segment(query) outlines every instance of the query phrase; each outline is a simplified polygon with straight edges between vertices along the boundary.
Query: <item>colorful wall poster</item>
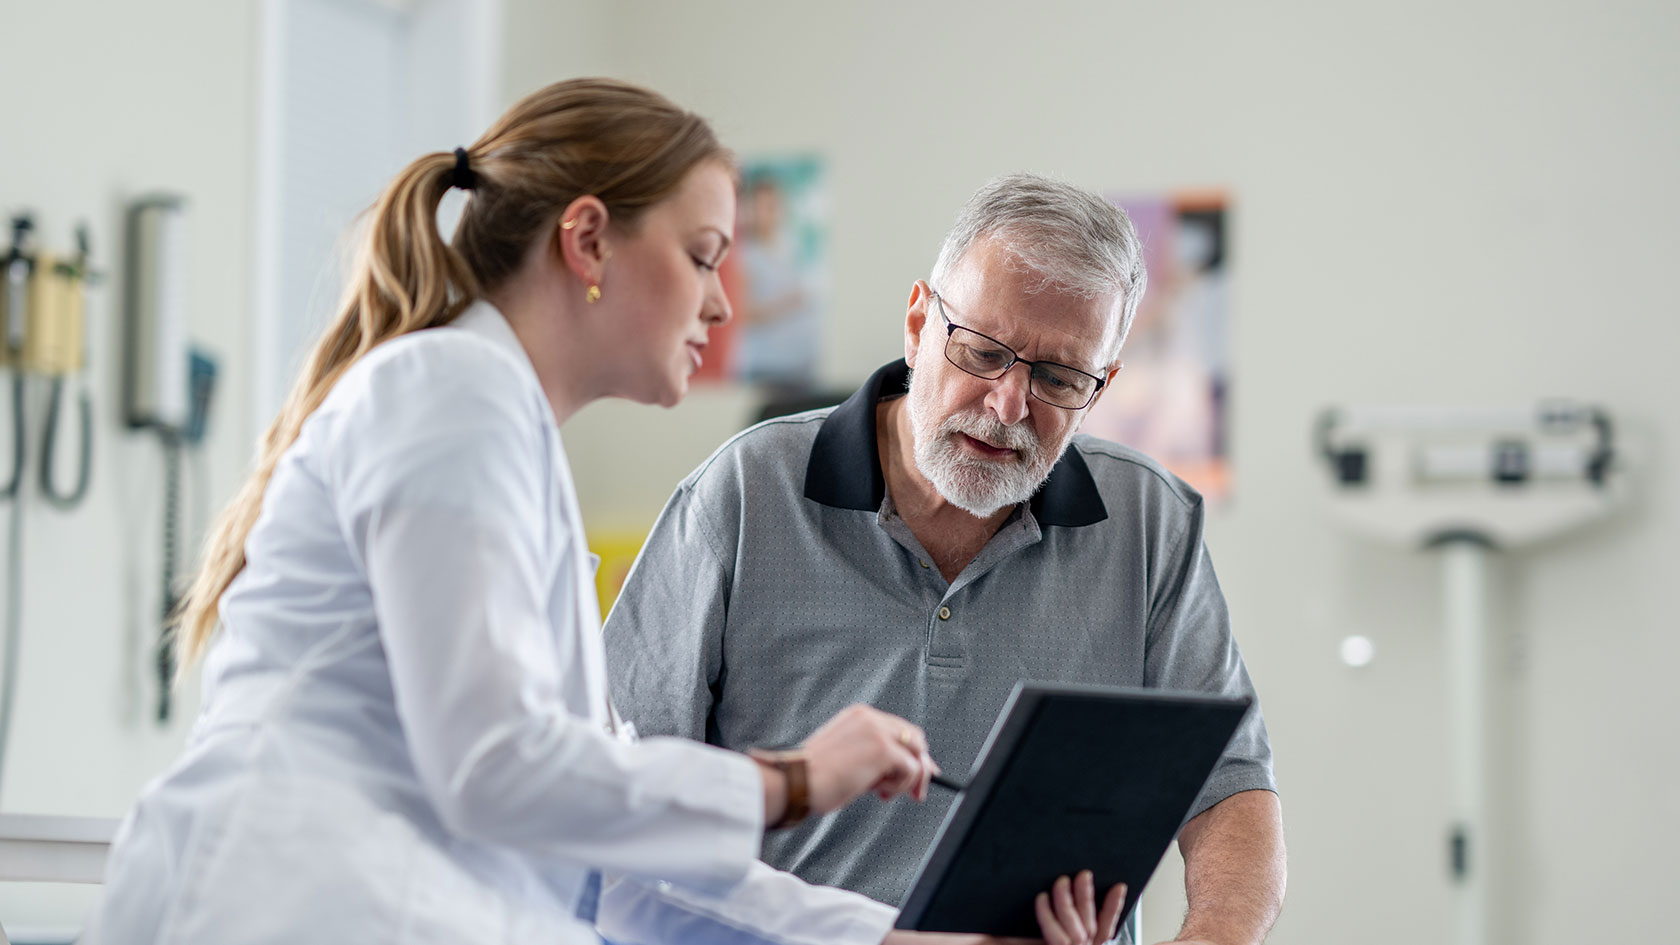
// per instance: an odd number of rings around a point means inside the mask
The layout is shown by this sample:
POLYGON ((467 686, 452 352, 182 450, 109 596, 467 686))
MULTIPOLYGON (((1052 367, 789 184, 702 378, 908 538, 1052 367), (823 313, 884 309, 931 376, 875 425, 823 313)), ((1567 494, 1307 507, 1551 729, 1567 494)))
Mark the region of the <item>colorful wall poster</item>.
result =
POLYGON ((1137 448, 1159 460, 1215 504, 1229 497, 1231 486, 1227 433, 1230 386, 1229 339, 1229 259, 1226 197, 1219 193, 1184 193, 1158 197, 1110 197, 1129 214, 1143 242, 1149 282, 1122 354, 1123 369, 1091 410, 1082 431, 1137 448))
POLYGON ((734 246, 724 265, 723 279, 735 316, 732 322, 713 331, 712 346, 720 357, 709 356, 698 379, 754 384, 776 394, 796 394, 811 389, 816 381, 829 292, 827 265, 830 211, 822 161, 813 155, 749 159, 742 162, 734 246))

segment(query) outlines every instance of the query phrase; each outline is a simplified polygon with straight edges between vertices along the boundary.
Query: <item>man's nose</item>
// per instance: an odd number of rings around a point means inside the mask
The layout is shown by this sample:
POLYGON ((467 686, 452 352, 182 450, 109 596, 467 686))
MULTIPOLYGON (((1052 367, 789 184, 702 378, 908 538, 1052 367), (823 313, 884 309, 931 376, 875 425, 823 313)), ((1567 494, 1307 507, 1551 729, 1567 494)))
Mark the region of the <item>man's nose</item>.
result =
POLYGON ((1025 419, 1029 408, 1028 401, 1030 394, 1030 366, 1018 363, 993 382, 993 386, 984 402, 1004 425, 1013 425, 1025 419))

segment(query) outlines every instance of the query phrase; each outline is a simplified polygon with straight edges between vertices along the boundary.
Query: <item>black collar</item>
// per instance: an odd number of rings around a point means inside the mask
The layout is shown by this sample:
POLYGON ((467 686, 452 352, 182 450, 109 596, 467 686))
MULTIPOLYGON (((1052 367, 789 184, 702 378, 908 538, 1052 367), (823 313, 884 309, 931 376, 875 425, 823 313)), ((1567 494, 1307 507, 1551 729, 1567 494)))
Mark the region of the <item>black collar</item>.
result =
MULTIPOLYGON (((909 370, 902 358, 877 370, 864 385, 824 420, 814 442, 808 464, 804 497, 831 507, 877 512, 885 497, 885 482, 877 450, 876 406, 883 397, 904 392, 909 370)), ((1085 462, 1077 450, 1069 448, 1053 468, 1047 480, 1028 504, 1039 524, 1075 527, 1095 524, 1107 518, 1106 508, 1085 462)))

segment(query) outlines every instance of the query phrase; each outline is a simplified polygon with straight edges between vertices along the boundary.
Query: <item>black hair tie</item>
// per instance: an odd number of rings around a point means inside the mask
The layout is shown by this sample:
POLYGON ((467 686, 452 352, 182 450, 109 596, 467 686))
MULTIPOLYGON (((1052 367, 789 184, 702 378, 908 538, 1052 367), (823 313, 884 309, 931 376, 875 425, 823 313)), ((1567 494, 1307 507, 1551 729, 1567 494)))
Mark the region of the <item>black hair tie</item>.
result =
POLYGON ((470 168, 467 151, 463 148, 458 147, 453 151, 456 159, 451 179, 451 186, 465 190, 473 190, 477 184, 477 177, 475 172, 470 168))

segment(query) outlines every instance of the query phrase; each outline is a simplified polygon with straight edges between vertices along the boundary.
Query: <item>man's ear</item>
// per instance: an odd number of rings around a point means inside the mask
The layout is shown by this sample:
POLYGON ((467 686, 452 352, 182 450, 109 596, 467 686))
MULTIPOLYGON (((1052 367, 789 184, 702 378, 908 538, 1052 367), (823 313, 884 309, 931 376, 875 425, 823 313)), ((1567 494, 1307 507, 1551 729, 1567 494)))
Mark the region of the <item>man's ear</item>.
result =
POLYGON ((1113 386, 1115 379, 1123 366, 1123 362, 1116 362, 1115 366, 1107 371, 1104 375, 1104 384, 1097 392, 1091 403, 1087 405, 1086 412, 1094 408, 1096 404, 1113 386))
POLYGON ((608 225, 609 213, 605 205, 598 197, 587 195, 578 198, 568 205, 554 225, 553 236, 555 249, 563 266, 586 285, 599 284, 602 280, 606 261, 610 256, 608 225))
POLYGON ((907 306, 905 325, 905 359, 909 367, 914 368, 919 350, 921 337, 929 315, 928 307, 931 303, 931 290, 925 281, 917 280, 912 287, 907 306))

